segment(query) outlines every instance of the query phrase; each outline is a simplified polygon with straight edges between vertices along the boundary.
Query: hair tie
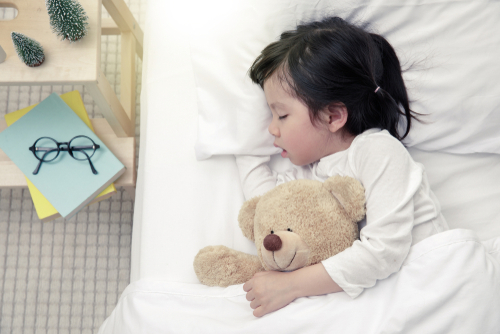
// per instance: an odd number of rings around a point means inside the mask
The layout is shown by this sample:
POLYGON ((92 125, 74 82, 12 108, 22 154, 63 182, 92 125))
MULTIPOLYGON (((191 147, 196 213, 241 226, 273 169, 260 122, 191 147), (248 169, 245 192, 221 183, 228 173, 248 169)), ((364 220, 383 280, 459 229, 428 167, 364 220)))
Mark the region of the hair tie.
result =
POLYGON ((374 92, 374 93, 378 93, 377 92, 380 88, 380 86, 377 86, 377 87, 374 92))

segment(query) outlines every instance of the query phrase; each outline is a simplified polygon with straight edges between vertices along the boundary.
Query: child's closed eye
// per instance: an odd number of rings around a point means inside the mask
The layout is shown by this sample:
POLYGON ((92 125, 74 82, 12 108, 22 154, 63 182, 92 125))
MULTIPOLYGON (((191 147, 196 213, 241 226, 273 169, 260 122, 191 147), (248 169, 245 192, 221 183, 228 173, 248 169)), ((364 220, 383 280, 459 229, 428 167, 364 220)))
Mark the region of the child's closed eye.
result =
POLYGON ((285 115, 283 116, 279 116, 280 121, 281 120, 287 117, 289 115, 285 115))

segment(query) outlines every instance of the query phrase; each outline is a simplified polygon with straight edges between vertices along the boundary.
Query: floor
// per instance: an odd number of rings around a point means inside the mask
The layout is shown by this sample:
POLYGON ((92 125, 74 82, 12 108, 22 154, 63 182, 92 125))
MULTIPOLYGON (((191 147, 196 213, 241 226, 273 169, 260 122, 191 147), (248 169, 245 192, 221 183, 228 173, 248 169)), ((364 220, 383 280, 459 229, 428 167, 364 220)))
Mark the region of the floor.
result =
MULTIPOLYGON (((0 189, 0 333, 96 333, 99 327, 115 306, 121 293, 129 283, 130 267, 131 236, 133 221, 134 202, 123 189, 109 199, 86 207, 70 220, 58 219, 44 224, 38 219, 28 189, 0 189)), ((55 91, 60 94, 75 90, 79 90, 89 114, 93 118, 103 117, 87 91, 81 85, 70 86, 24 86, 0 87, 0 116, 39 102, 55 91)), ((120 38, 116 36, 102 36, 102 69, 119 96, 120 90, 120 38)), ((143 28, 147 0, 125 0, 138 22, 143 28)), ((138 58, 137 71, 137 106, 136 125, 137 155, 140 137, 139 128, 142 63, 138 58)), ((0 7, 0 20, 15 16, 14 10, 0 7)), ((104 9, 102 17, 109 17, 104 9)))

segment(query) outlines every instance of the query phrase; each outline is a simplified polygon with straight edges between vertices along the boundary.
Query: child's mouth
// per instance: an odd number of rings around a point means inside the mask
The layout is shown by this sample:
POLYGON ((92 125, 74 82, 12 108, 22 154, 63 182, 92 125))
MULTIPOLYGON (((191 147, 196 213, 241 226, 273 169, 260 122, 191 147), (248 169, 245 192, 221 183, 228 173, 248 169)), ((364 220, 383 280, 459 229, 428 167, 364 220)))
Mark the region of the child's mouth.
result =
POLYGON ((281 156, 284 158, 288 157, 287 156, 287 151, 284 149, 280 147, 274 143, 274 146, 282 149, 283 151, 281 152, 281 156))

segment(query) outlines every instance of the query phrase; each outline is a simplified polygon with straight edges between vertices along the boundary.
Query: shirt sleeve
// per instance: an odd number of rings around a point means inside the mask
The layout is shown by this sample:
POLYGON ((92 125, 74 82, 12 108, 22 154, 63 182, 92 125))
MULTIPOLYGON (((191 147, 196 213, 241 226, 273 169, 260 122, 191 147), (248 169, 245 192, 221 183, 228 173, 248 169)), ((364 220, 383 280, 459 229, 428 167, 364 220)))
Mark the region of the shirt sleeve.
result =
POLYGON ((241 183, 243 190, 245 199, 248 200, 254 197, 259 196, 264 194, 278 185, 292 180, 308 178, 310 173, 310 167, 308 166, 292 168, 284 172, 279 173, 269 168, 270 156, 261 156, 237 155, 235 156, 241 183))
POLYGON ((419 189, 422 182, 422 168, 414 162, 404 146, 396 139, 389 135, 379 134, 363 138, 349 158, 349 163, 356 177, 365 188, 366 202, 366 226, 360 230, 360 240, 356 240, 351 247, 336 255, 322 262, 325 268, 334 281, 351 297, 355 298, 366 288, 374 286, 377 280, 386 278, 393 273, 399 271, 403 262, 407 256, 412 243, 412 231, 414 224, 414 206, 413 197, 419 189))

